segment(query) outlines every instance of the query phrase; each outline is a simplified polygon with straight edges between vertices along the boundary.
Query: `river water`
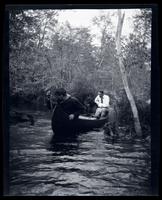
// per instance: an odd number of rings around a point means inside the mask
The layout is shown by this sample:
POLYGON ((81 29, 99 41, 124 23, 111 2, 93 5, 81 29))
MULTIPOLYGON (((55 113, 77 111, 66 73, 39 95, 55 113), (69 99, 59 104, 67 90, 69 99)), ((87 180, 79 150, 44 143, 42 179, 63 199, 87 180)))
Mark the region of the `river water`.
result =
POLYGON ((121 139, 113 141, 106 136, 102 130, 91 131, 86 133, 78 133, 75 138, 57 143, 53 141, 53 134, 51 128, 50 116, 42 112, 34 112, 35 121, 35 125, 31 126, 28 122, 16 124, 10 126, 10 166, 9 195, 15 196, 140 196, 149 195, 150 187, 151 160, 150 155, 150 145, 144 141, 139 139, 129 140, 123 140, 121 139))

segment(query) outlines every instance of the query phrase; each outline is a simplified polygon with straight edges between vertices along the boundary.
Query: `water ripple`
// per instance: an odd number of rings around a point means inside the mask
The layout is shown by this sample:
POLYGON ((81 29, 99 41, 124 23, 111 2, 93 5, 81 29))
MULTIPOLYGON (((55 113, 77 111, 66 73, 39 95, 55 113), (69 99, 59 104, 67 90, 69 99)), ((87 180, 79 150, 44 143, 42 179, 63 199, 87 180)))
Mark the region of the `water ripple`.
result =
POLYGON ((53 142, 53 136, 50 119, 46 117, 45 113, 35 113, 36 119, 35 126, 30 126, 29 124, 25 123, 10 126, 10 195, 23 196, 107 196, 143 196, 149 194, 150 175, 151 169, 150 147, 140 140, 130 141, 126 141, 118 140, 113 142, 105 138, 103 131, 91 131, 86 133, 78 134, 72 141, 53 142))

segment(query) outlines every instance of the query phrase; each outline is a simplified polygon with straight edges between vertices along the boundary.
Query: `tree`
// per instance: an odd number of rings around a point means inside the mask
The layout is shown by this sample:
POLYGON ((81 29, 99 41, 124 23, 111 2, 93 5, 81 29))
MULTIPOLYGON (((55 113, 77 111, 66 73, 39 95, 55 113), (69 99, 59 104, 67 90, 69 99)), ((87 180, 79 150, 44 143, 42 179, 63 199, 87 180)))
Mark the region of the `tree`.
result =
POLYGON ((144 45, 149 44, 150 46, 151 42, 151 29, 152 13, 151 9, 141 9, 139 13, 134 16, 134 31, 136 32, 136 36, 140 39, 142 44, 144 45))
POLYGON ((24 74, 28 71, 26 71, 26 67, 30 60, 32 63, 34 58, 30 56, 33 51, 34 43, 38 33, 38 30, 34 27, 36 27, 37 20, 34 18, 30 16, 23 10, 11 10, 9 13, 9 62, 10 82, 10 88, 11 94, 18 93, 18 92, 23 90, 22 84, 24 84, 26 79, 26 75, 24 74))
POLYGON ((128 80, 133 89, 133 93, 136 98, 145 101, 149 99, 150 98, 151 82, 151 29, 151 10, 149 9, 140 9, 139 13, 135 15, 133 19, 134 23, 134 28, 133 32, 128 39, 126 44, 123 46, 124 62, 128 77, 128 80))
POLYGON ((121 10, 118 10, 118 22, 116 36, 116 44, 118 57, 119 61, 119 65, 122 77, 122 81, 123 81, 124 88, 126 92, 127 97, 131 106, 132 111, 134 119, 134 125, 136 133, 141 136, 142 133, 141 126, 139 119, 138 112, 134 99, 134 98, 130 90, 128 83, 127 76, 124 64, 123 63, 123 59, 121 53, 121 40, 120 40, 122 29, 123 24, 124 20, 124 15, 125 14, 121 15, 121 10))
POLYGON ((96 64, 97 70, 95 75, 96 77, 96 82, 98 81, 97 87, 103 89, 103 88, 113 94, 113 96, 116 96, 116 93, 123 87, 121 84, 121 80, 120 71, 118 67, 118 61, 116 55, 116 47, 114 35, 113 31, 113 26, 110 13, 108 12, 107 14, 103 13, 99 16, 94 18, 93 21, 94 25, 95 25, 99 28, 100 32, 100 44, 101 44, 98 48, 95 55, 96 55, 96 60, 97 66, 96 64))
POLYGON ((51 74, 51 70, 49 66, 48 52, 48 48, 46 46, 50 42, 51 38, 49 32, 52 33, 48 30, 54 30, 57 23, 57 12, 52 10, 10 10, 9 20, 10 50, 9 60, 10 70, 10 86, 11 90, 10 90, 12 94, 19 93, 19 91, 25 91, 25 93, 33 93, 31 94, 39 93, 41 90, 46 88, 46 84, 50 79, 49 75, 51 74))

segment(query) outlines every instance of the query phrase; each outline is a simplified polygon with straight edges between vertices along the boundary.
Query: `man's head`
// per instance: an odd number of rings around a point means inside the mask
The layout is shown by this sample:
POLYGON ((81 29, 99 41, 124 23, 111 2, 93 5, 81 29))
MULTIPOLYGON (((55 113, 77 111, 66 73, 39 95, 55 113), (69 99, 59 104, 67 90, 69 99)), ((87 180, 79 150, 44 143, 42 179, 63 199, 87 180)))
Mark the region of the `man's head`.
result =
POLYGON ((67 94, 65 89, 64 88, 60 88, 56 90, 55 93, 54 92, 57 102, 61 102, 61 101, 65 100, 67 94))
POLYGON ((99 96, 102 97, 103 97, 104 93, 104 91, 100 90, 98 93, 99 96))

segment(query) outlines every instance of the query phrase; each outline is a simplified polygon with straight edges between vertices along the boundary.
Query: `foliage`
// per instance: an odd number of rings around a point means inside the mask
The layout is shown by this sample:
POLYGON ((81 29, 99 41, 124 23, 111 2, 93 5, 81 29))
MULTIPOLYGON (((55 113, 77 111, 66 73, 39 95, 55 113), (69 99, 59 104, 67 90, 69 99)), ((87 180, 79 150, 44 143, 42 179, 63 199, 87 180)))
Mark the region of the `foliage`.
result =
MULTIPOLYGON (((92 100, 97 94, 98 90, 103 89, 111 96, 111 103, 116 101, 119 111, 119 118, 121 123, 127 123, 132 121, 132 116, 129 103, 123 91, 123 86, 120 71, 118 65, 116 53, 114 33, 112 31, 112 21, 110 15, 101 14, 101 16, 94 18, 93 23, 100 29, 100 46, 93 46, 93 36, 88 28, 81 27, 76 29, 68 23, 61 25, 58 21, 58 14, 63 11, 50 10, 11 10, 9 14, 9 44, 10 49, 9 56, 10 93, 12 102, 17 102, 17 107, 19 104, 19 99, 23 99, 23 103, 45 106, 46 91, 54 90, 58 87, 65 87, 69 93, 77 97, 83 102, 90 95, 92 100)), ((145 9, 141 9, 139 14, 134 17, 134 31, 128 39, 122 38, 123 44, 122 49, 122 53, 131 90, 135 96, 136 102, 144 102, 150 98, 150 79, 151 41, 151 10, 145 9)), ((140 103, 137 103, 138 109, 144 113, 140 115, 145 116, 144 107, 139 108, 140 103)))
POLYGON ((74 81, 72 86, 70 92, 79 99, 80 99, 80 100, 83 104, 84 102, 88 96, 90 96, 94 98, 95 96, 93 95, 97 93, 94 87, 94 86, 93 82, 85 77, 81 76, 83 77, 80 77, 78 80, 78 78, 74 81))
POLYGON ((137 35, 141 41, 141 43, 145 44, 148 43, 150 44, 151 40, 151 28, 152 22, 151 24, 152 18, 152 10, 150 9, 141 9, 139 14, 137 14, 134 18, 134 27, 136 31, 137 35))
POLYGON ((127 72, 129 83, 134 95, 137 99, 142 99, 145 101, 150 98, 151 78, 151 73, 150 75, 151 67, 151 11, 147 9, 142 9, 139 14, 134 17, 134 33, 130 35, 126 45, 123 47, 124 57, 124 62, 127 72))

